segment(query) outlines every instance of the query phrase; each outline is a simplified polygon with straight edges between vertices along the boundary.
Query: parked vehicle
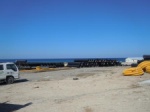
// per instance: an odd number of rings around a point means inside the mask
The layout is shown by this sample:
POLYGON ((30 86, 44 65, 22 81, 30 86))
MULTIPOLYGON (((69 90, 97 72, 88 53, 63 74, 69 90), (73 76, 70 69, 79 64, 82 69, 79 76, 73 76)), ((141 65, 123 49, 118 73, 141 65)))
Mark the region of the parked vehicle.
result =
POLYGON ((11 84, 17 79, 19 79, 19 72, 18 68, 15 64, 11 62, 6 62, 8 63, 0 63, 0 82, 6 82, 7 84, 11 84))

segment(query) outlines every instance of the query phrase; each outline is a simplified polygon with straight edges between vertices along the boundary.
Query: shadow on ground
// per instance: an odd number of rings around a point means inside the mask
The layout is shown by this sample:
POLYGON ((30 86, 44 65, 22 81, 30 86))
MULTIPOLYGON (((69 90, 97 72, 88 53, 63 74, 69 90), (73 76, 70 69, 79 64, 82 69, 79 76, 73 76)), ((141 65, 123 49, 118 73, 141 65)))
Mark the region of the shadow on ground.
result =
POLYGON ((6 102, 2 103, 0 103, 0 112, 12 112, 26 107, 32 104, 31 102, 23 105, 14 104, 10 104, 6 102))
POLYGON ((24 79, 19 79, 21 80, 17 80, 13 83, 17 83, 28 82, 30 80, 24 79))
MULTIPOLYGON (((15 84, 19 83, 28 82, 30 80, 24 79, 21 79, 17 80, 14 82, 14 84, 17 83, 15 84)), ((8 85, 4 82, 1 82, 0 85, 8 85)))

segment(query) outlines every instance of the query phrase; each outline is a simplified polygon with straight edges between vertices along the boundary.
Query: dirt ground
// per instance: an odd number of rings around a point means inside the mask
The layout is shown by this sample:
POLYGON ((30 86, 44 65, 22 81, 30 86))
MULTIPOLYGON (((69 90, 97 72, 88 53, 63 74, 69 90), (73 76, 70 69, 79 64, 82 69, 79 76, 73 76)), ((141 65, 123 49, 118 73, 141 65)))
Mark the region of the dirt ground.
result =
POLYGON ((0 86, 0 112, 13 112, 11 111, 20 112, 150 112, 150 86, 146 85, 139 85, 139 82, 150 79, 150 74, 145 73, 143 76, 122 76, 122 72, 126 67, 100 67, 98 68, 80 68, 66 70, 54 71, 35 73, 29 73, 21 72, 21 80, 15 83, 10 85, 6 85, 2 84, 0 86), (73 80, 73 78, 78 78, 78 80, 73 80))

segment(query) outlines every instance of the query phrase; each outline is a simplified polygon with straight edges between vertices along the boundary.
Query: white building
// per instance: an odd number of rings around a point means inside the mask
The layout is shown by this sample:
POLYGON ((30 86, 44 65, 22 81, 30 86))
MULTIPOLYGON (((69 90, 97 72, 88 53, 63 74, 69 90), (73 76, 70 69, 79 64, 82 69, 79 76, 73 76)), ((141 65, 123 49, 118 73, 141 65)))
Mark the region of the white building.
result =
POLYGON ((143 60, 143 57, 128 57, 130 58, 126 58, 124 63, 123 61, 122 64, 122 65, 126 65, 130 66, 132 64, 137 64, 138 60, 143 60))
POLYGON ((125 61, 126 62, 133 63, 137 63, 139 59, 140 60, 144 60, 143 59, 142 57, 128 57, 130 58, 126 58, 125 61))

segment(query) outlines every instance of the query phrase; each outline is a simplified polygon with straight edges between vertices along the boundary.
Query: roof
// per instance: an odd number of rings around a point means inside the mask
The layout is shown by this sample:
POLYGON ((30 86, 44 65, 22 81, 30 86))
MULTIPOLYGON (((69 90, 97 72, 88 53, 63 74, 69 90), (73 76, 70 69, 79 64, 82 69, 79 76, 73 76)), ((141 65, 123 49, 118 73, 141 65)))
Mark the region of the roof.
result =
POLYGON ((129 57, 125 59, 127 59, 138 60, 142 60, 144 58, 142 57, 129 57))

